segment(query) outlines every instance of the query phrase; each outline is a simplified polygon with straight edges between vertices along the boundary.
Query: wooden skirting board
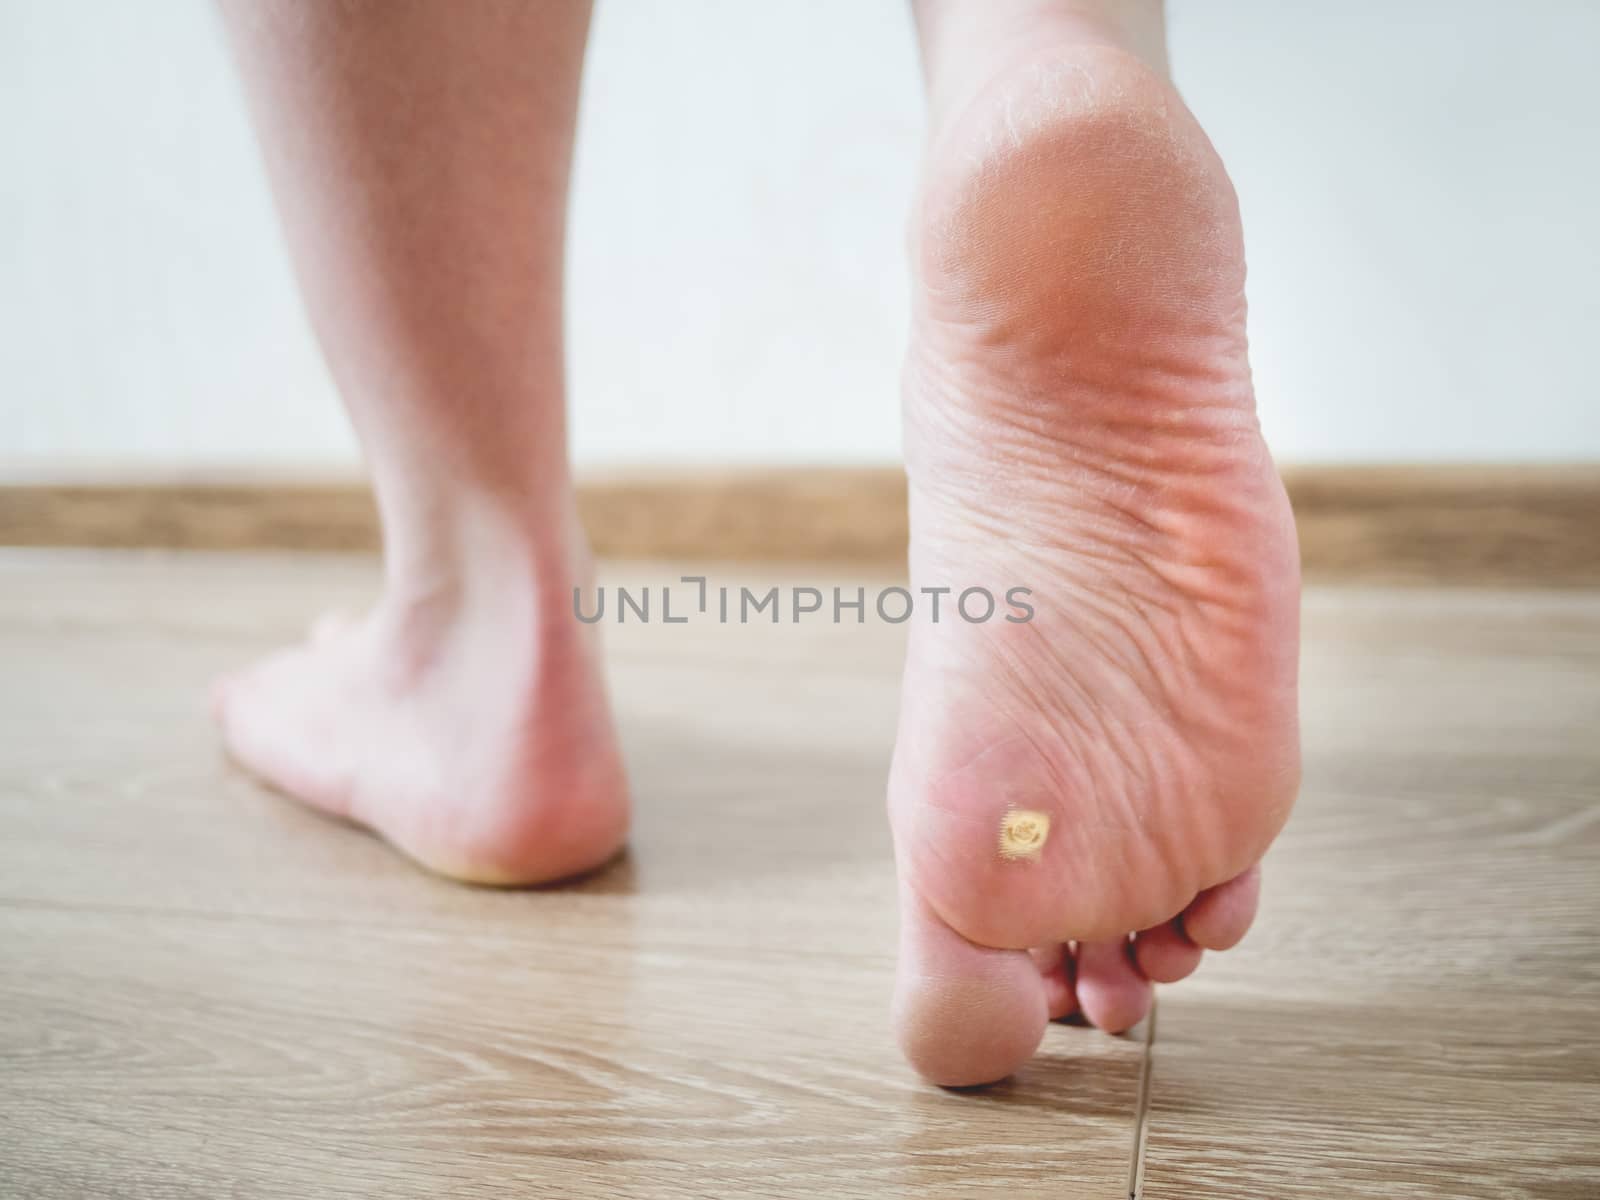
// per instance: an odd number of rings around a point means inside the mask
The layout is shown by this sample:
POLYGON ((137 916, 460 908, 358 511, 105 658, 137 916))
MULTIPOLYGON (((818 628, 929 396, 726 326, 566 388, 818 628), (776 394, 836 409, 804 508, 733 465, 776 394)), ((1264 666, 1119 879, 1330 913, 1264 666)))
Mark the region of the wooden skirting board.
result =
MULTIPOLYGON (((1600 584, 1600 463, 1520 466, 1304 466, 1283 472, 1296 514, 1306 575, 1314 580, 1560 586, 1600 584)), ((831 560, 894 569, 903 565, 907 526, 904 476, 896 466, 642 471, 584 478, 578 486, 581 513, 598 553, 611 557, 770 561, 831 560)), ((233 478, 63 480, 38 476, 0 483, 0 545, 203 549, 372 550, 379 544, 375 512, 365 485, 358 481, 233 478)))

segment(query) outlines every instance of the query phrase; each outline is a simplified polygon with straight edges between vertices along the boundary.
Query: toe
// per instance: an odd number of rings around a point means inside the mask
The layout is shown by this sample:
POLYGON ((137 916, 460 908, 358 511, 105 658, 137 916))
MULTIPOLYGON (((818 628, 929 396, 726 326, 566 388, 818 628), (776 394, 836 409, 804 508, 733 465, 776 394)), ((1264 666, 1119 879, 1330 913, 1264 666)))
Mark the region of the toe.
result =
POLYGON ((1197 968, 1203 955, 1203 950, 1188 938, 1174 921, 1139 932, 1133 946, 1136 965, 1143 975, 1153 982, 1169 983, 1184 979, 1197 968))
POLYGON ((1076 987, 1078 1001, 1086 1018, 1097 1027, 1113 1033, 1123 1032, 1143 1018, 1149 1010, 1152 996, 1151 984, 1135 967, 1126 938, 1106 941, 1081 943, 1078 949, 1076 987))
POLYGON ((1206 949, 1223 950, 1231 948, 1241 940, 1253 921, 1258 903, 1260 883, 1260 869, 1257 865, 1231 880, 1202 892, 1187 908, 1180 919, 1182 929, 1191 941, 1206 949))
POLYGON ((1047 990, 1039 967, 1027 951, 987 948, 968 941, 946 925, 916 893, 907 887, 902 898, 900 952, 895 995, 895 1029, 900 1045, 911 1065, 928 1081, 951 1088, 996 1082, 1015 1071, 1034 1054, 1048 1022, 1047 990))
POLYGON ((1044 981, 1047 1011, 1050 1020, 1058 1020, 1076 1012, 1078 1007, 1072 975, 1073 961, 1067 945, 1062 942, 1029 951, 1044 981))

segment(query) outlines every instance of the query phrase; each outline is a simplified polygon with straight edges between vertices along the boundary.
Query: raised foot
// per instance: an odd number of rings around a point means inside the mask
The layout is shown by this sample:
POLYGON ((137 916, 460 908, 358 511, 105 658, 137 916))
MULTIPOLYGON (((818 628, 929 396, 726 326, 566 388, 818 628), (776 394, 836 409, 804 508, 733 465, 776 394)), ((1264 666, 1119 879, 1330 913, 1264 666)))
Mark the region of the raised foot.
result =
POLYGON ((919 623, 912 631, 889 800, 902 882, 902 935, 895 1024, 910 1062, 930 1080, 951 1086, 990 1082, 1014 1071, 1034 1052, 1048 1019, 1077 1011, 1106 1030, 1125 1030, 1148 1011, 1151 981, 1174 981, 1243 935, 1255 910, 1258 861, 1286 818, 1299 782, 1296 698, 1298 567, 1291 513, 1256 424, 1245 350, 1242 247, 1232 190, 1209 144, 1170 87, 1136 58, 1103 45, 1041 43, 944 120, 933 139, 914 254, 920 297, 905 381, 914 587, 1031 589, 1032 621, 919 623))
POLYGON ((597 867, 617 852, 626 836, 629 801, 589 630, 573 619, 564 586, 537 587, 527 575, 502 571, 493 582, 447 589, 423 602, 382 605, 362 621, 323 620, 305 644, 286 649, 216 686, 213 706, 229 753, 274 788, 320 809, 369 827, 429 870, 464 881, 500 886, 551 882, 597 867))

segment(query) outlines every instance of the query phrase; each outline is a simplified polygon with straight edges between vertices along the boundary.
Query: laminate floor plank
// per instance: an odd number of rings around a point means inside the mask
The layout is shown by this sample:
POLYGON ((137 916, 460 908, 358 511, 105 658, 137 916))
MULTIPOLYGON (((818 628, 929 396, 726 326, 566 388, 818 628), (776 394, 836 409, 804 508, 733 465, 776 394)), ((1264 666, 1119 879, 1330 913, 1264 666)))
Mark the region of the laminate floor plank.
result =
MULTIPOLYGON (((331 558, 31 554, 0 558, 0 916, 0 1193, 9 1197, 966 1196, 1118 1197, 1124 1188, 1142 1047, 1079 1028, 1052 1028, 1045 1055, 1014 1083, 978 1096, 924 1088, 900 1062, 886 1027, 894 929, 893 883, 882 797, 896 704, 900 633, 890 627, 626 626, 611 631, 611 672, 640 814, 626 857, 570 888, 512 892, 464 887, 423 874, 371 837, 295 806, 249 782, 220 757, 204 711, 207 680, 298 633, 319 607, 358 605, 374 583, 372 562, 331 558)), ((676 579, 682 568, 628 567, 617 578, 676 579)))
POLYGON ((1144 1196, 1152 1200, 1183 1197, 1587 1197, 1600 1196, 1600 692, 1600 597, 1593 595, 1328 591, 1310 596, 1303 712, 1308 766, 1297 812, 1267 861, 1261 919, 1240 948, 1209 957, 1196 978, 1163 994, 1146 1144, 1144 1196))
MULTIPOLYGON (((262 790, 223 761, 205 715, 206 681, 299 633, 319 608, 360 606, 376 582, 372 560, 342 557, 37 551, 0 553, 0 1194, 19 1197, 584 1196, 1126 1196, 1144 1046, 1071 1026, 1052 1026, 1041 1059, 999 1089, 958 1095, 920 1086, 900 1062, 888 1034, 894 890, 883 802, 905 627, 822 623, 607 625, 608 668, 636 794, 638 825, 627 855, 572 887, 518 892, 461 887, 420 872, 372 838, 262 790)), ((1267 864, 1263 919, 1243 945, 1162 994, 1143 1158, 1146 1197, 1600 1195, 1600 603, 1597 593, 1345 587, 1308 592, 1303 712, 1308 761, 1302 803, 1267 864)), ((885 586, 851 568, 804 569, 707 568, 714 584, 885 586)), ((610 564, 604 581, 657 589, 695 571, 681 563, 610 564)))

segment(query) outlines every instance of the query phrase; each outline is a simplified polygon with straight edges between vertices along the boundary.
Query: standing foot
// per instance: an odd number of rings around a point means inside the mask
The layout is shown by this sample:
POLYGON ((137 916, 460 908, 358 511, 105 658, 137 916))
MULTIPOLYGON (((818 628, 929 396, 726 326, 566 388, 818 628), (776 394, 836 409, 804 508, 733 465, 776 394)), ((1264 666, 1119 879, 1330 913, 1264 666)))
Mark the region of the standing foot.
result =
POLYGON ((310 805, 373 829, 423 866, 446 876, 482 884, 523 885, 557 880, 597 867, 619 851, 629 823, 627 790, 601 679, 595 630, 573 618, 572 587, 587 578, 586 556, 575 538, 534 537, 508 522, 479 515, 456 553, 441 555, 417 581, 391 581, 384 598, 364 619, 324 619, 305 643, 279 652, 216 686, 213 706, 230 755, 277 789, 310 805))

